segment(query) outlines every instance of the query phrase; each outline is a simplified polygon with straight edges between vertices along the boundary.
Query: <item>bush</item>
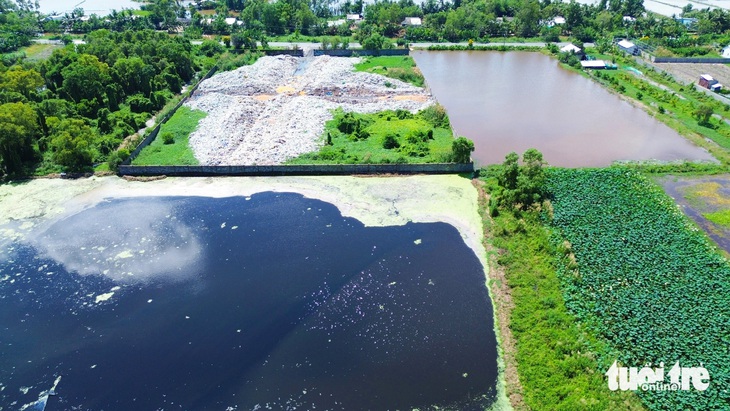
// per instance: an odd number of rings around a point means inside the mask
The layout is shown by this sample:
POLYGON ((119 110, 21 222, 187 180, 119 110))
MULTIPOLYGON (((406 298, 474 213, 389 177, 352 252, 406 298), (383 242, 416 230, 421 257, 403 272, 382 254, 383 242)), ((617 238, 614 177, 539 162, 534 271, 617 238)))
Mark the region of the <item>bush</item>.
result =
POLYGON ((127 149, 121 149, 110 154, 107 163, 110 170, 115 172, 118 171, 118 167, 129 157, 130 153, 127 149))
POLYGON ((439 104, 435 104, 420 111, 418 114, 422 119, 430 123, 433 127, 438 128, 447 128, 451 125, 446 111, 444 107, 439 104))
POLYGON ((225 51, 225 47, 217 41, 213 40, 204 40, 200 47, 201 53, 208 57, 213 57, 224 52, 225 51))
POLYGON ((175 140, 174 135, 170 132, 166 132, 161 135, 161 138, 164 144, 174 144, 175 140))
POLYGON ((398 141, 396 136, 389 134, 385 136, 383 143, 383 148, 388 149, 400 148, 400 144, 398 141))

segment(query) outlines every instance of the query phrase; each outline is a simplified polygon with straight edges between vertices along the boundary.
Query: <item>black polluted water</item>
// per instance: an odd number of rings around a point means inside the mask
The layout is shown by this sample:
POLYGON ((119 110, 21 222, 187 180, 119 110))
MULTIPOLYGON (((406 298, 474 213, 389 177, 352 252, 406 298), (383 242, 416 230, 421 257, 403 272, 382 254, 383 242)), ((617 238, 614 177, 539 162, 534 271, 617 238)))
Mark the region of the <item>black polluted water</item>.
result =
POLYGON ((460 410, 483 409, 495 401, 498 370, 492 308, 481 263, 453 226, 442 223, 409 223, 403 226, 366 227, 356 219, 343 217, 335 206, 296 194, 262 193, 247 197, 152 197, 109 200, 34 230, 22 239, 6 240, 0 253, 0 410, 26 410, 408 410, 436 405, 460 410))

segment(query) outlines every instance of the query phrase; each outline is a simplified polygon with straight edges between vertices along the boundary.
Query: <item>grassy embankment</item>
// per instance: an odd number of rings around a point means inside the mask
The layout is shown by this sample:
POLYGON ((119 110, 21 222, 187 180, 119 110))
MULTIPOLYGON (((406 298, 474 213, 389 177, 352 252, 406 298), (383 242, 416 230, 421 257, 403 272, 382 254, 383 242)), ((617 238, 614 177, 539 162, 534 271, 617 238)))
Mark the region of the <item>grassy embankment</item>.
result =
POLYGON ((189 135, 196 129, 200 120, 207 114, 199 110, 193 110, 185 106, 181 106, 169 120, 162 125, 157 137, 151 144, 141 151, 139 156, 134 160, 133 165, 194 165, 198 164, 188 144, 189 135), (170 144, 164 144, 162 136, 170 133, 174 138, 174 143, 170 144))
MULTIPOLYGON (((559 252, 551 240, 551 230, 543 225, 539 211, 522 212, 519 216, 505 210, 492 219, 489 215, 486 201, 480 203, 480 211, 484 219, 487 247, 491 255, 490 286, 498 294, 509 294, 511 312, 507 313, 504 306, 498 307, 502 312, 498 317, 507 316, 508 324, 502 324, 500 328, 508 327, 514 346, 506 346, 503 330, 502 341, 507 367, 507 394, 516 410, 642 410, 641 402, 631 393, 611 392, 607 388, 603 374, 607 368, 599 361, 597 352, 605 352, 608 348, 596 340, 566 307, 563 293, 558 275, 556 256, 559 252), (519 382, 511 376, 510 364, 516 364, 519 382)), ((497 180, 489 175, 482 178, 487 193, 494 192, 497 180)), ((504 299, 497 296, 495 302, 504 299)))
POLYGON ((334 113, 334 118, 326 123, 323 137, 325 145, 317 152, 304 154, 287 162, 289 164, 347 164, 390 163, 429 163, 450 161, 453 137, 445 111, 439 106, 432 106, 415 115, 403 110, 382 112, 371 114, 348 113, 338 110, 334 113))
POLYGON ((423 87, 425 81, 423 75, 417 67, 413 58, 409 56, 380 56, 378 57, 365 57, 362 62, 355 65, 355 71, 368 72, 383 75, 387 77, 397 79, 402 81, 419 87, 423 87))
POLYGON ((667 74, 661 74, 650 68, 637 66, 635 62, 623 56, 615 56, 592 53, 589 49, 589 54, 599 59, 610 61, 614 59, 619 67, 619 70, 576 70, 598 82, 610 90, 623 96, 636 105, 641 107, 648 113, 664 123, 695 144, 708 150, 724 165, 730 165, 730 125, 725 120, 730 118, 730 105, 724 104, 696 90, 691 86, 678 83, 667 74), (709 108, 716 114, 704 122, 698 114, 702 107, 709 108), (634 73, 630 68, 638 69, 642 74, 634 73))

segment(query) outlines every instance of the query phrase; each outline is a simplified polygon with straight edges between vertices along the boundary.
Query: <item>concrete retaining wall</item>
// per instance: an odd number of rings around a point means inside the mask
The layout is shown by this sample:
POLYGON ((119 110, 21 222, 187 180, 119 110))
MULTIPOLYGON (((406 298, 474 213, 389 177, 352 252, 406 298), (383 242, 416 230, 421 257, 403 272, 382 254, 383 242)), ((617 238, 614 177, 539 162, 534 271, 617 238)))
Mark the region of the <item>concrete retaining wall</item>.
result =
POLYGON ((474 163, 461 164, 453 163, 434 163, 432 164, 354 164, 332 165, 281 165, 259 166, 140 166, 120 165, 119 170, 119 175, 136 176, 157 176, 161 175, 172 176, 292 176, 325 175, 400 174, 447 174, 470 173, 474 172, 474 163))
POLYGON ((262 50, 264 54, 268 56, 285 55, 296 57, 303 57, 304 55, 304 51, 302 50, 262 50))
POLYGON ((344 50, 322 50, 317 49, 313 50, 314 56, 318 56, 325 55, 339 57, 366 56, 405 56, 409 55, 410 51, 409 49, 395 49, 373 50, 352 50, 348 49, 344 50))

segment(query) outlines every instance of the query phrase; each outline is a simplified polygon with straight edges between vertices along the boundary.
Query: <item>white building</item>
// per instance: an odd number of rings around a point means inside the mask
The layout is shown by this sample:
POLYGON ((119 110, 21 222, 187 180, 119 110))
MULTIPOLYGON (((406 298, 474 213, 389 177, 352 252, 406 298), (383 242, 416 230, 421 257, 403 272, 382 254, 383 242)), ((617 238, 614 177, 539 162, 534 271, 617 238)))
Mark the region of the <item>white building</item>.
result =
POLYGON ((576 54, 581 53, 582 49, 572 44, 568 44, 560 49, 561 52, 572 52, 576 54))
POLYGON ((722 53, 721 54, 722 58, 730 58, 730 45, 729 45, 722 49, 722 53))
POLYGON ((419 17, 406 17, 402 23, 400 24, 403 26, 421 26, 422 24, 422 19, 419 17))
POLYGON ((636 55, 640 52, 637 46, 633 43, 625 39, 620 41, 617 44, 619 48, 620 49, 625 52, 629 54, 636 55))

